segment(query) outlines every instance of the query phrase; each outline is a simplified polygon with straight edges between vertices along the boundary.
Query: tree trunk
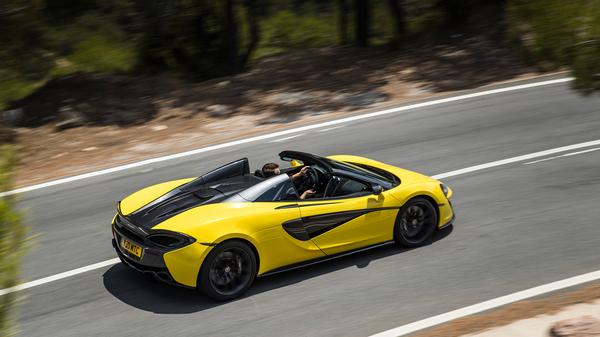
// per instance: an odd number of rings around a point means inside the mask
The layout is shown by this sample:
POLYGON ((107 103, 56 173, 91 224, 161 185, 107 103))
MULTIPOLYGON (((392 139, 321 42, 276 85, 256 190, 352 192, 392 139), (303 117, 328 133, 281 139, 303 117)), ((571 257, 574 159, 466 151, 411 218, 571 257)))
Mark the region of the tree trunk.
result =
POLYGON ((234 0, 225 0, 224 4, 225 6, 225 24, 224 37, 226 42, 227 58, 228 69, 229 73, 233 74, 238 73, 241 69, 239 61, 238 32, 238 28, 236 20, 235 9, 235 5, 234 0))
POLYGON ((366 47, 368 46, 369 34, 369 5, 368 0, 355 0, 356 29, 355 34, 356 44, 357 46, 366 47))
POLYGON ((260 40, 259 19, 259 15, 257 7, 257 0, 246 0, 244 4, 245 4, 248 21, 249 32, 250 36, 248 45, 244 53, 240 58, 240 64, 243 70, 247 66, 252 54, 256 48, 260 40))
POLYGON ((404 42, 406 35, 406 14, 404 10, 404 7, 400 0, 388 0, 388 4, 389 8, 394 20, 394 34, 392 42, 392 46, 395 48, 401 47, 404 42))
POLYGON ((348 5, 347 0, 337 0, 338 8, 338 25, 340 41, 340 45, 348 45, 348 5))

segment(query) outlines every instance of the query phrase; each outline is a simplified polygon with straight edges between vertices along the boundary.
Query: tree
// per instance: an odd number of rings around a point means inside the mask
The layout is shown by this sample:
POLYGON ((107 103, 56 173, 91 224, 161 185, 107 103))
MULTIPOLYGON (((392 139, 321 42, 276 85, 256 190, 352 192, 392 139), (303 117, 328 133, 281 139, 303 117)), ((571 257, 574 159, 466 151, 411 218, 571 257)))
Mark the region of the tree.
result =
POLYGON ((340 39, 340 45, 348 45, 348 16, 349 8, 347 0, 337 0, 338 14, 338 28, 340 39))
POLYGON ((355 37, 356 45, 362 47, 367 47, 369 44, 369 33, 370 15, 369 0, 355 0, 355 12, 356 22, 355 37))
POLYGON ((407 25, 406 18, 406 14, 401 0, 388 0, 388 4, 391 13, 394 20, 394 34, 392 42, 393 47, 398 47, 402 45, 406 37, 407 25))
MULTIPOLYGON (((18 276, 20 267, 21 259, 25 249, 27 230, 21 221, 21 216, 16 210, 15 199, 11 196, 0 198, 0 289, 10 288, 16 286, 19 282, 18 276)), ((18 293, 13 292, 0 296, 0 336, 11 336, 15 335, 14 323, 15 319, 15 315, 14 311, 18 303, 18 293)), ((9 189, 15 159, 13 151, 7 146, 0 148, 0 191, 5 191, 9 189)))
POLYGON ((231 74, 234 74, 240 71, 239 45, 238 36, 239 35, 237 21, 236 17, 234 0, 225 0, 224 3, 225 20, 224 39, 226 41, 227 57, 228 67, 231 74))
POLYGON ((538 64, 543 70, 549 70, 564 66, 569 66, 576 78, 575 87, 585 94, 600 90, 600 41, 600 2, 583 0, 564 1, 560 0, 512 0, 509 4, 509 31, 512 38, 519 46, 523 54, 530 62, 538 64))

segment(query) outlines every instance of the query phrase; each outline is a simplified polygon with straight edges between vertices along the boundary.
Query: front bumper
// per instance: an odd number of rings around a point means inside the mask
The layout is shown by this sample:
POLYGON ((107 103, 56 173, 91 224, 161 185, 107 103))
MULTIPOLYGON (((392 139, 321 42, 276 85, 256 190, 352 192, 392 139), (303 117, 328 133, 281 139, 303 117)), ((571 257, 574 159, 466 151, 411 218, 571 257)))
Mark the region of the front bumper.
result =
POLYGON ((438 229, 442 229, 449 226, 453 224, 455 219, 455 215, 453 207, 451 202, 448 198, 446 204, 438 204, 440 216, 440 222, 438 228, 438 229))

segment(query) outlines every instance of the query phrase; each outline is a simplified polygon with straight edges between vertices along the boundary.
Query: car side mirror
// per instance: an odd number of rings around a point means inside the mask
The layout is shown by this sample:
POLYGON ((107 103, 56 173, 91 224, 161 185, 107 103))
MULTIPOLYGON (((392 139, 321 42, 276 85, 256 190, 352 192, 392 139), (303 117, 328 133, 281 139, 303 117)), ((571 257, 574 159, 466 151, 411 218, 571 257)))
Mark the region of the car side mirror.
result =
POLYGON ((374 185, 373 184, 372 189, 373 194, 378 195, 380 195, 383 191, 383 190, 382 186, 378 185, 374 185))

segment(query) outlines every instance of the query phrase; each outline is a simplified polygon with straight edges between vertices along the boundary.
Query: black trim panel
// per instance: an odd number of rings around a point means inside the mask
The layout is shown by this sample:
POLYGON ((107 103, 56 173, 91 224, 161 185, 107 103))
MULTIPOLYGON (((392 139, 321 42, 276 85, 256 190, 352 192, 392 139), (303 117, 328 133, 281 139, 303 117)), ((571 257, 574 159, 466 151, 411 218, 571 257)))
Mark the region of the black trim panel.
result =
POLYGON ((279 206, 274 209, 284 209, 298 207, 302 207, 319 206, 321 205, 336 204, 340 202, 326 202, 328 203, 323 203, 305 204, 297 204, 299 203, 285 205, 279 206))
MULTIPOLYGON (((369 213, 377 211, 400 209, 400 207, 383 207, 379 208, 373 208, 367 209, 346 211, 322 214, 299 218, 286 221, 282 225, 285 231, 294 238, 302 241, 306 241, 325 233, 347 222, 369 213)), ((320 204, 312 204, 316 206, 320 204)))

